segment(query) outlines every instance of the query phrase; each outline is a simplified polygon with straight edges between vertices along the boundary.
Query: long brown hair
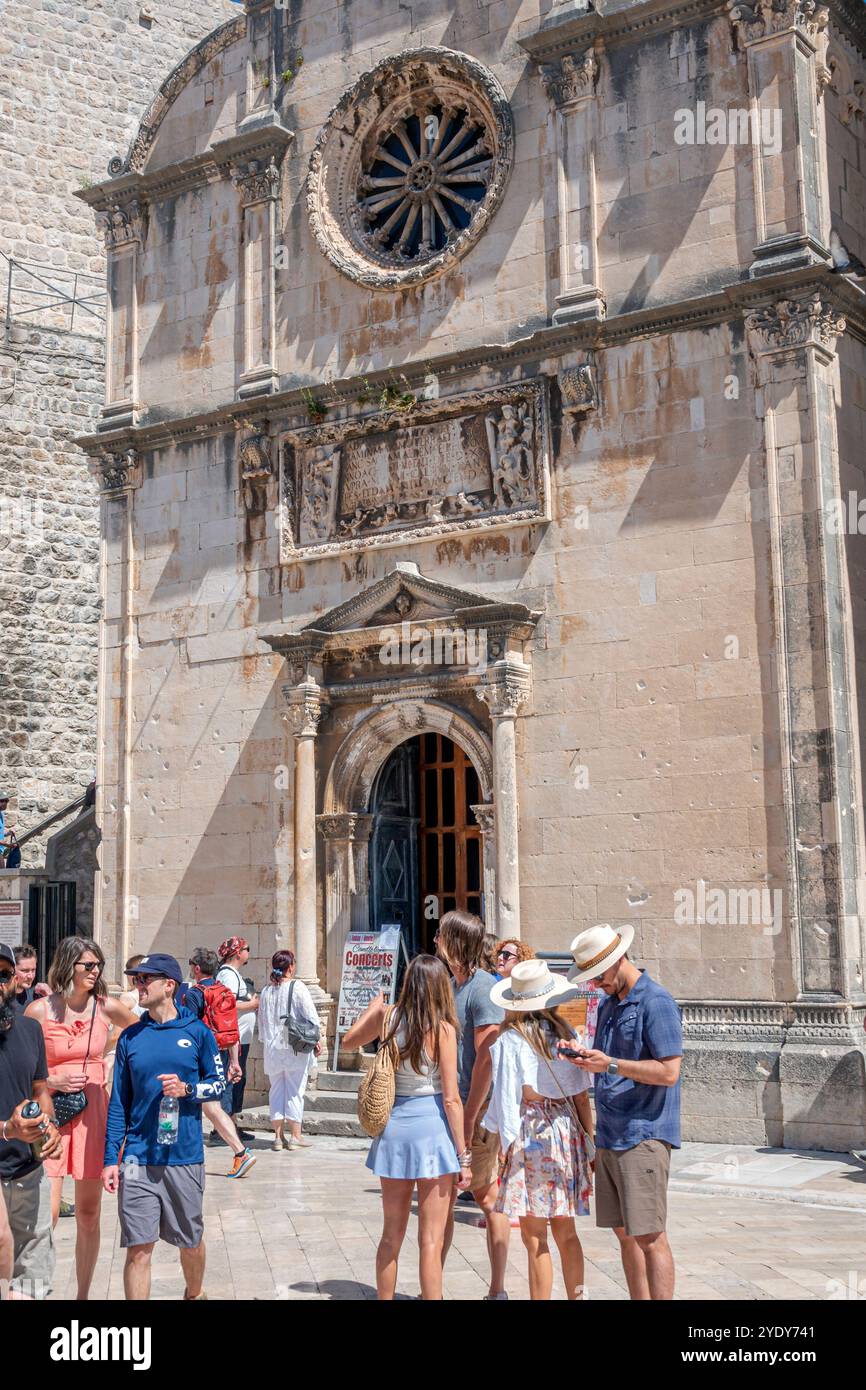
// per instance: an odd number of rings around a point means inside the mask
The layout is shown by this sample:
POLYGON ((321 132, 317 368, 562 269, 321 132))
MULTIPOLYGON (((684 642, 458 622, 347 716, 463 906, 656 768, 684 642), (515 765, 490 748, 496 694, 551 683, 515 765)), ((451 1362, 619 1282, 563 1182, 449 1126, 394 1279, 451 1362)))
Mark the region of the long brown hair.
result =
POLYGON ((93 997, 101 1000, 107 996, 108 991, 104 976, 105 957, 100 946, 91 939, 78 935, 61 938, 48 972, 47 981, 52 991, 65 997, 71 992, 75 977, 74 972, 76 963, 85 952, 91 952, 103 968, 98 975, 92 991, 93 997))
POLYGON ((537 1054, 549 1060, 555 1060, 555 1055, 552 1043, 553 1036, 564 1040, 573 1040, 572 1029, 554 1008, 527 1012, 508 1012, 501 1028, 502 1033, 510 1027, 519 1033, 537 1054))
POLYGON ((445 914, 440 921, 438 932, 440 954, 445 958, 447 964, 452 968, 456 965, 462 973, 471 976, 480 964, 484 945, 485 929, 483 922, 475 915, 458 908, 445 914))
POLYGON ((400 1053, 401 1061, 407 1057, 413 1070, 420 1074, 424 1064, 427 1038, 432 1037, 433 1063, 439 1064, 439 1031, 441 1023, 445 1022, 458 1029, 452 988, 448 971, 440 958, 427 954, 419 954, 410 961, 405 974, 400 995, 393 1013, 387 1041, 394 1037, 402 1025, 403 1039, 400 1053))

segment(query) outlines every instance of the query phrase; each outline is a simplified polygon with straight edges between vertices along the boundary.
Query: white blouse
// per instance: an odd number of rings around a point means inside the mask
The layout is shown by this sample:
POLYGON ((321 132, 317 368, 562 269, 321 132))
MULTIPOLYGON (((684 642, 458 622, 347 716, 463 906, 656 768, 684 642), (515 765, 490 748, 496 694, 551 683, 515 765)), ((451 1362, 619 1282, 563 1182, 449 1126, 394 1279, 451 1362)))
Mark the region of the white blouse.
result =
MULTIPOLYGON (((288 1052, 291 1056, 295 1055, 287 1041, 284 1020, 288 1012, 288 995, 292 980, 282 980, 279 985, 268 984, 261 992, 258 1013, 259 1036, 266 1050, 288 1052)), ((308 988, 302 980, 294 980, 295 987, 292 997, 291 1017, 294 1021, 303 1020, 319 1025, 320 1021, 308 988)))
POLYGON ((589 1089, 591 1082, 589 1075, 567 1061, 549 1060, 539 1055, 515 1029, 509 1027, 491 1047, 492 1073, 492 1089, 490 1103, 481 1123, 486 1129, 499 1133, 501 1146, 504 1151, 513 1143, 519 1133, 521 1119, 520 1110, 525 1084, 540 1095, 554 1099, 578 1095, 589 1089))

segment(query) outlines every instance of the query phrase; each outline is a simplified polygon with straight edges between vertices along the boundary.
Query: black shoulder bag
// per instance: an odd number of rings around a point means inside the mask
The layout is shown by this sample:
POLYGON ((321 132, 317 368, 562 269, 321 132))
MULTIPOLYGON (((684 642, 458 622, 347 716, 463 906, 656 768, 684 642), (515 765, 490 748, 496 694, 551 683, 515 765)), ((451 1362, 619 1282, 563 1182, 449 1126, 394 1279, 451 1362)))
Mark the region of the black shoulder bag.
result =
MULTIPOLYGON (((61 1128, 72 1121, 86 1108, 88 1103, 84 1089, 72 1092, 57 1092, 51 1093, 57 1125, 61 1128)), ((94 997, 84 1068, 85 1074, 88 1062, 93 1029, 98 1000, 94 997)))
POLYGON ((320 1040, 320 1027, 305 1019, 292 1022, 291 1013, 293 996, 296 980, 290 982, 287 1005, 287 1013, 283 1018, 288 1043, 296 1055, 313 1051, 320 1040))

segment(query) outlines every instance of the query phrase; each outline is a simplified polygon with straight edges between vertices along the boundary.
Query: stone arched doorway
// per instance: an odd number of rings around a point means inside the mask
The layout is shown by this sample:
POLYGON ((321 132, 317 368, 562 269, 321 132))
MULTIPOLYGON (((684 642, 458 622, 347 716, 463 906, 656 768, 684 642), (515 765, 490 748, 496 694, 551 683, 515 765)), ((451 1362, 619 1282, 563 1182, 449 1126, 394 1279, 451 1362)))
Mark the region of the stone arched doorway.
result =
MULTIPOLYGON (((327 991, 338 991, 342 948, 348 930, 366 930, 387 904, 383 897, 377 903, 375 879, 390 851, 386 836, 380 848, 376 843, 377 816, 390 812, 395 832, 403 829, 407 839, 410 826, 400 827, 400 820, 422 822, 417 801, 408 797, 408 809, 377 805, 377 794, 384 790, 383 777, 396 751, 415 744, 419 751, 419 772, 424 763, 421 753, 432 755, 433 748, 423 740, 433 738, 439 755, 451 745, 460 752, 459 765, 471 767, 470 787, 479 797, 467 807, 477 826, 479 886, 473 893, 491 918, 495 903, 494 807, 492 803, 493 751, 488 737, 463 710, 433 701, 398 701, 376 710, 354 728, 337 751, 327 778, 323 811, 317 821, 325 841, 324 929, 327 991)), ((400 865, 400 848, 395 848, 390 863, 411 871, 412 857, 408 849, 400 865)), ((416 950, 428 945, 419 922, 409 942, 416 950)), ((425 887, 419 855, 416 868, 419 889, 425 887)), ((426 826, 430 836, 446 827, 426 826)), ((441 894, 443 903, 451 894, 441 894)), ((428 755, 427 766, 435 760, 428 755)))

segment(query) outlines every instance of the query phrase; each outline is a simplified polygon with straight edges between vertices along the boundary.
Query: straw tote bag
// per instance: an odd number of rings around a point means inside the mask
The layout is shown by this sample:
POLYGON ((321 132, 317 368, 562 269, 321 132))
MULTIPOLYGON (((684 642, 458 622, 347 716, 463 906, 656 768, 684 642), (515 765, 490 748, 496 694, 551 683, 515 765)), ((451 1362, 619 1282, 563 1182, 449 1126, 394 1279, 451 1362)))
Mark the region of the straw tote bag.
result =
POLYGON ((365 1132, 372 1138, 377 1138, 384 1130, 390 1117, 395 1098, 396 1069, 399 1064, 399 1050, 394 1038, 385 1041, 394 1007, 387 1009, 383 1023, 381 1037, 382 1043, 359 1086, 357 1100, 357 1110, 358 1120, 365 1132))

